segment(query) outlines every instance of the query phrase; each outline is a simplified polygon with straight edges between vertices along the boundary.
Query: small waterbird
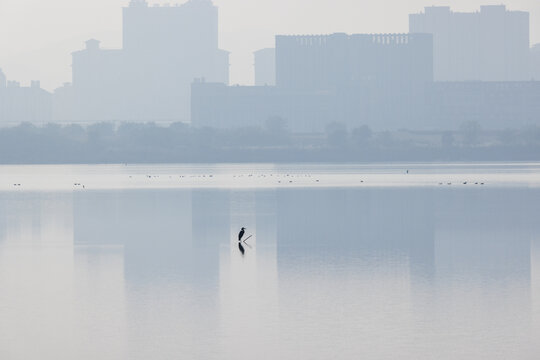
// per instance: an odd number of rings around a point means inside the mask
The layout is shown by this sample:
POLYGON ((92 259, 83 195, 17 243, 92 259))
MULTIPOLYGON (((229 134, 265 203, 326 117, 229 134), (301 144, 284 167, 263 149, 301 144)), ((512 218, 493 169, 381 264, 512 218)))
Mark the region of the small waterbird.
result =
POLYGON ((238 235, 238 241, 240 242, 245 233, 245 228, 243 227, 242 226, 241 230, 238 235))

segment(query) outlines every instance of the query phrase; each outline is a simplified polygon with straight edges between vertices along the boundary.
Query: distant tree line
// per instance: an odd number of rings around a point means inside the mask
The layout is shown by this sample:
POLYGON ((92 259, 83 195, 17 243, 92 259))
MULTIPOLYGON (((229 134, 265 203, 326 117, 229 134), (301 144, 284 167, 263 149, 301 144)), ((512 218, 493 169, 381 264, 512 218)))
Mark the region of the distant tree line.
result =
POLYGON ((483 130, 475 123, 466 123, 457 131, 373 131, 365 125, 350 130, 340 123, 329 124, 324 134, 291 134, 280 119, 269 119, 263 127, 248 127, 231 129, 197 128, 181 123, 162 126, 151 123, 123 123, 119 125, 112 123, 98 123, 86 126, 50 124, 39 126, 25 123, 12 127, 0 128, 0 164, 88 163, 176 163, 205 162, 343 162, 406 161, 540 161, 540 126, 498 131, 483 130))

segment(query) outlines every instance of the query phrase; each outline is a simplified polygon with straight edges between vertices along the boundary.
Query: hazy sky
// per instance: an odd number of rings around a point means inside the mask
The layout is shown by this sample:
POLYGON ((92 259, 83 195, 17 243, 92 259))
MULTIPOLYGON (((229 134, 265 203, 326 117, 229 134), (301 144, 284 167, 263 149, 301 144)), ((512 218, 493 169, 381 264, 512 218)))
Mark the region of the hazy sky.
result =
MULTIPOLYGON (((296 34, 346 32, 351 33, 408 32, 408 13, 421 11, 425 5, 450 5, 454 10, 467 11, 477 10, 481 4, 505 4, 511 10, 526 10, 531 12, 531 43, 540 42, 540 0, 451 0, 441 1, 425 0, 213 0, 220 9, 220 46, 224 49, 231 51, 231 83, 251 84, 253 80, 252 52, 260 48, 273 46, 274 34, 296 34)), ((82 48, 85 40, 92 38, 101 39, 103 47, 116 48, 121 47, 121 7, 128 4, 129 0, 0 0, 0 66, 9 78, 27 83, 32 79, 40 79, 45 88, 52 89, 71 79, 71 52, 82 48)), ((148 1, 152 3, 167 3, 167 1, 148 1)), ((185 3, 181 0, 169 3, 185 3)))

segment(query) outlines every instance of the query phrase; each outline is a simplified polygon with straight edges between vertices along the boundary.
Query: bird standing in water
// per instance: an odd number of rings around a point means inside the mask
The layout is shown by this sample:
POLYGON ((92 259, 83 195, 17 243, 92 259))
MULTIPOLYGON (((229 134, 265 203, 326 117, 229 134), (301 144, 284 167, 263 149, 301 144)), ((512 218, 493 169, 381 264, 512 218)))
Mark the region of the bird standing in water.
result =
POLYGON ((242 226, 241 230, 238 235, 238 240, 239 242, 242 240, 242 236, 243 237, 245 232, 245 228, 243 227, 242 226))

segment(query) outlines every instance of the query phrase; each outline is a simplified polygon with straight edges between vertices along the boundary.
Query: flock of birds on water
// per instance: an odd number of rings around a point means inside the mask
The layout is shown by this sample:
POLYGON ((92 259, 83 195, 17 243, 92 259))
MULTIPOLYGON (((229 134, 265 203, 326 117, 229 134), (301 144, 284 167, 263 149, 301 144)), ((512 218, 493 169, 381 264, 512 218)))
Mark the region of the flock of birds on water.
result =
MULTIPOLYGON (((270 175, 262 174, 257 175, 251 174, 244 175, 243 173, 239 175, 233 175, 232 178, 267 178, 274 177, 274 174, 268 174, 270 175)), ((187 176, 183 175, 179 175, 179 178, 213 178, 215 175, 191 175, 187 176)), ((288 177, 292 178, 297 177, 310 178, 313 176, 309 174, 301 175, 294 175, 288 174, 284 175, 276 174, 275 177, 276 178, 283 176, 284 177, 288 177)), ((146 177, 150 179, 153 178, 159 178, 159 175, 146 175, 146 177)), ((293 183, 293 180, 288 180, 284 180, 285 184, 288 181, 288 183, 293 183)), ((315 182, 320 182, 320 179, 315 179, 315 182)), ((278 179, 277 183, 282 183, 282 181, 278 179)), ((174 176, 169 176, 170 180, 174 176)), ((129 176, 130 179, 134 176, 129 176)), ((363 183, 363 179, 361 182, 363 183)))
MULTIPOLYGON (((233 175, 232 178, 276 178, 283 178, 283 180, 277 180, 277 184, 281 184, 286 183, 292 184, 294 182, 293 178, 310 178, 314 177, 310 174, 299 175, 283 174, 261 174, 257 175, 251 174, 240 174, 238 175, 233 175)), ((202 174, 198 175, 178 175, 178 178, 214 178, 214 175, 210 174, 202 174)), ((482 186, 485 185, 485 182, 475 182, 463 181, 456 184, 469 185, 478 185, 482 186)), ((77 182, 72 185, 76 188, 86 189, 85 185, 77 182)), ((160 175, 145 175, 145 177, 149 179, 153 179, 160 178, 160 175)), ((445 185, 450 186, 455 183, 449 182, 439 182, 438 185, 440 186, 445 185)), ((16 187, 21 187, 21 183, 14 183, 13 186, 16 187)), ((315 178, 314 181, 316 183, 320 183, 320 179, 315 178)), ((171 179, 174 177, 170 174, 167 178, 171 179)), ((360 184, 364 183, 364 179, 359 181, 360 184)), ((135 175, 129 175, 130 180, 135 175)), ((409 169, 406 172, 407 176, 409 173, 409 169)))
MULTIPOLYGON (((485 183, 483 182, 475 182, 474 185, 485 185, 485 183)), ((466 181, 461 184, 465 185, 472 184, 474 183, 470 183, 466 181)), ((449 182, 445 185, 453 185, 451 184, 453 183, 449 182)), ((440 182, 439 185, 443 185, 445 184, 440 182)))

